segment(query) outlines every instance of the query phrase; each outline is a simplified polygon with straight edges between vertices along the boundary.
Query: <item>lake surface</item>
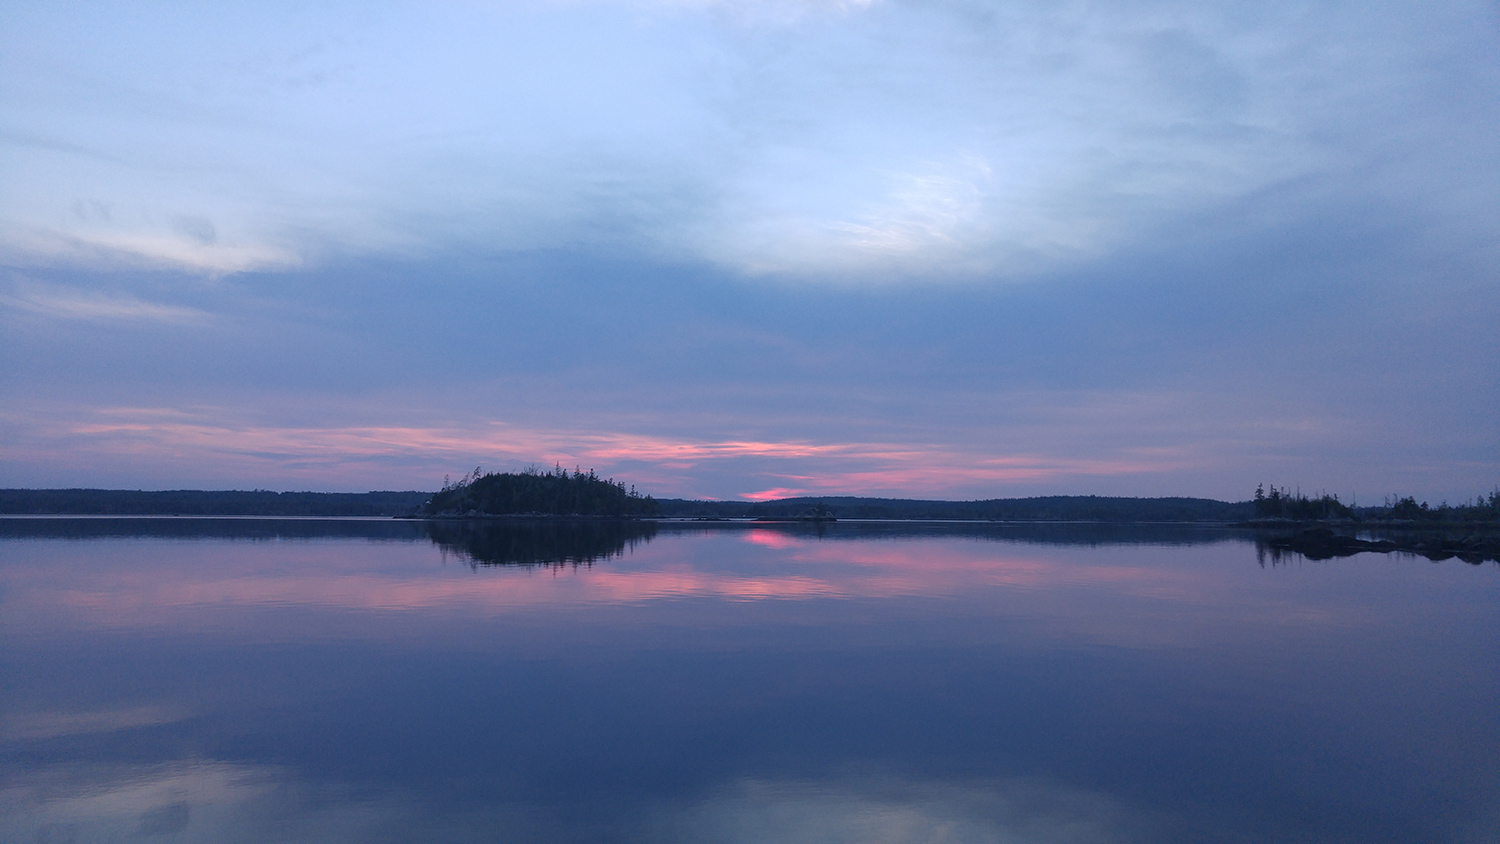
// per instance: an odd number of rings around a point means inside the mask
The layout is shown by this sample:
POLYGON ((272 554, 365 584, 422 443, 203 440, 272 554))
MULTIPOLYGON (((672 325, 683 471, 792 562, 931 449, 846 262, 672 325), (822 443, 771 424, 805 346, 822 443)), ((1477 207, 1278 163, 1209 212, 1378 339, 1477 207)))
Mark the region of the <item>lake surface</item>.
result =
POLYGON ((531 525, 256 519, 0 519, 0 842, 435 842, 1497 842, 1500 829, 1500 566, 1372 554, 1321 563, 1267 555, 1246 535, 1213 529, 938 525, 531 525))

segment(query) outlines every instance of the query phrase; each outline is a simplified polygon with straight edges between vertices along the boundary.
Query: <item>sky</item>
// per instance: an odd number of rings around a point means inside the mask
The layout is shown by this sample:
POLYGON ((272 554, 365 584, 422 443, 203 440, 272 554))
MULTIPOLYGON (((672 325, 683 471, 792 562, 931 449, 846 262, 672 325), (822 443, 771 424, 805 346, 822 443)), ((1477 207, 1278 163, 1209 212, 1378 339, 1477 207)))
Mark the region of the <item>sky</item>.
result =
POLYGON ((1260 482, 1376 504, 1392 493, 1460 503, 1500 485, 1500 12, 1492 2, 980 2, 976 0, 524 0, 512 3, 0 3, 0 487, 436 489, 447 475, 561 465, 595 470, 658 496, 738 499, 826 493, 964 499, 1057 494, 1186 495, 1244 501, 1260 482))

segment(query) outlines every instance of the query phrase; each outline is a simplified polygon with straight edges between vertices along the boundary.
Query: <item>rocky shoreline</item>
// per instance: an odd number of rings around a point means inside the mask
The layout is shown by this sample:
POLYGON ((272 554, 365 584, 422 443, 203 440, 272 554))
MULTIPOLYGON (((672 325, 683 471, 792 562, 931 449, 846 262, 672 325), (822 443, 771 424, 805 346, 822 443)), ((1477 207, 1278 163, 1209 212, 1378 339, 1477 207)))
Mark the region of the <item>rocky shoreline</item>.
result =
POLYGON ((1332 528, 1322 526, 1305 528, 1296 532, 1256 540, 1273 551, 1294 552, 1308 559, 1317 560, 1345 557, 1364 552, 1397 552, 1414 554, 1435 561, 1455 559, 1475 564, 1486 562, 1500 562, 1500 534, 1493 530, 1426 532, 1390 536, 1366 540, 1352 535, 1336 533, 1332 528))

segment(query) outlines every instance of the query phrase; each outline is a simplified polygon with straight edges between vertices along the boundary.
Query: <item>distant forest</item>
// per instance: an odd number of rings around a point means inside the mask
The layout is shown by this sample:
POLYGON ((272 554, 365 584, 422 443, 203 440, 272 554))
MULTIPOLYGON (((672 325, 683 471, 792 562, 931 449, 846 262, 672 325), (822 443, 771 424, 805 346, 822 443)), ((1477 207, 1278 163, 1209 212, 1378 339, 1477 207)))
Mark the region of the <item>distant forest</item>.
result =
POLYGON ((431 497, 430 491, 375 491, 364 493, 175 490, 160 491, 80 489, 2 489, 0 493, 0 513, 18 515, 170 515, 197 516, 252 515, 277 516, 392 516, 411 513, 431 497))
POLYGON ((1254 515, 1249 502, 1231 503, 1195 498, 1161 498, 1151 499, 1069 496, 960 502, 839 496, 758 502, 652 499, 590 473, 570 473, 556 468, 551 472, 526 472, 507 475, 472 473, 434 493, 421 491, 350 493, 243 491, 148 491, 81 489, 45 490, 0 489, 0 513, 19 515, 160 515, 367 516, 539 514, 735 518, 797 518, 821 504, 839 518, 865 519, 1036 520, 1126 522, 1242 521, 1254 515))
POLYGON ((1087 496, 1059 496, 969 501, 949 501, 831 496, 795 498, 764 502, 699 501, 663 498, 659 503, 662 516, 737 518, 795 518, 820 504, 841 519, 919 519, 1031 521, 1178 522, 1242 521, 1251 518, 1253 512, 1249 502, 1232 503, 1200 498, 1135 498, 1087 496))
POLYGON ((1445 524, 1500 521, 1500 488, 1458 505, 1451 505, 1445 501, 1434 507, 1425 502, 1418 503, 1414 497, 1388 496, 1382 505, 1359 507, 1342 502, 1336 494, 1320 493, 1316 498, 1272 485, 1268 492, 1263 483, 1255 491, 1251 504, 1256 519, 1394 521, 1445 524))
POLYGON ((1437 526, 1500 522, 1500 489, 1459 505, 1419 503, 1412 497, 1389 497, 1379 506, 1355 506, 1329 494, 1308 495, 1262 484, 1252 500, 1237 503, 1188 497, 1148 498, 1064 496, 958 501, 871 498, 848 496, 805 497, 763 502, 656 499, 591 472, 555 470, 485 475, 478 470, 434 492, 384 491, 361 493, 172 490, 168 491, 76 489, 0 489, 0 514, 20 515, 203 516, 412 516, 451 517, 506 515, 795 519, 821 507, 839 519, 1205 523, 1309 521, 1402 522, 1437 526))

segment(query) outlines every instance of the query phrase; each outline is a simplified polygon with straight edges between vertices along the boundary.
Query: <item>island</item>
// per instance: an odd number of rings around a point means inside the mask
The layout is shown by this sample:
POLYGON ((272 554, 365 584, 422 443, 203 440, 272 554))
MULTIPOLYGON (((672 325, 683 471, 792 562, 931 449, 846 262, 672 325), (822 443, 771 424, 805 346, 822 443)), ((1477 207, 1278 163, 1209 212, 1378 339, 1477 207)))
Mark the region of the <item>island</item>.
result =
POLYGON ((532 468, 512 473, 483 473, 479 467, 456 482, 446 481, 442 489, 417 508, 414 515, 421 518, 545 517, 589 517, 634 518, 655 516, 658 512, 657 501, 611 479, 600 479, 592 469, 586 472, 579 469, 570 472, 558 466, 548 472, 532 468))
POLYGON ((1290 552, 1312 560, 1323 560, 1369 552, 1398 552, 1419 555, 1434 561, 1456 558, 1469 563, 1500 562, 1500 488, 1456 506, 1444 501, 1435 508, 1412 497, 1389 497, 1382 506, 1360 507, 1340 501, 1337 495, 1323 493, 1315 497, 1273 486, 1267 491, 1263 485, 1257 488, 1252 501, 1256 517, 1243 524, 1260 530, 1259 546, 1275 555, 1290 552))

